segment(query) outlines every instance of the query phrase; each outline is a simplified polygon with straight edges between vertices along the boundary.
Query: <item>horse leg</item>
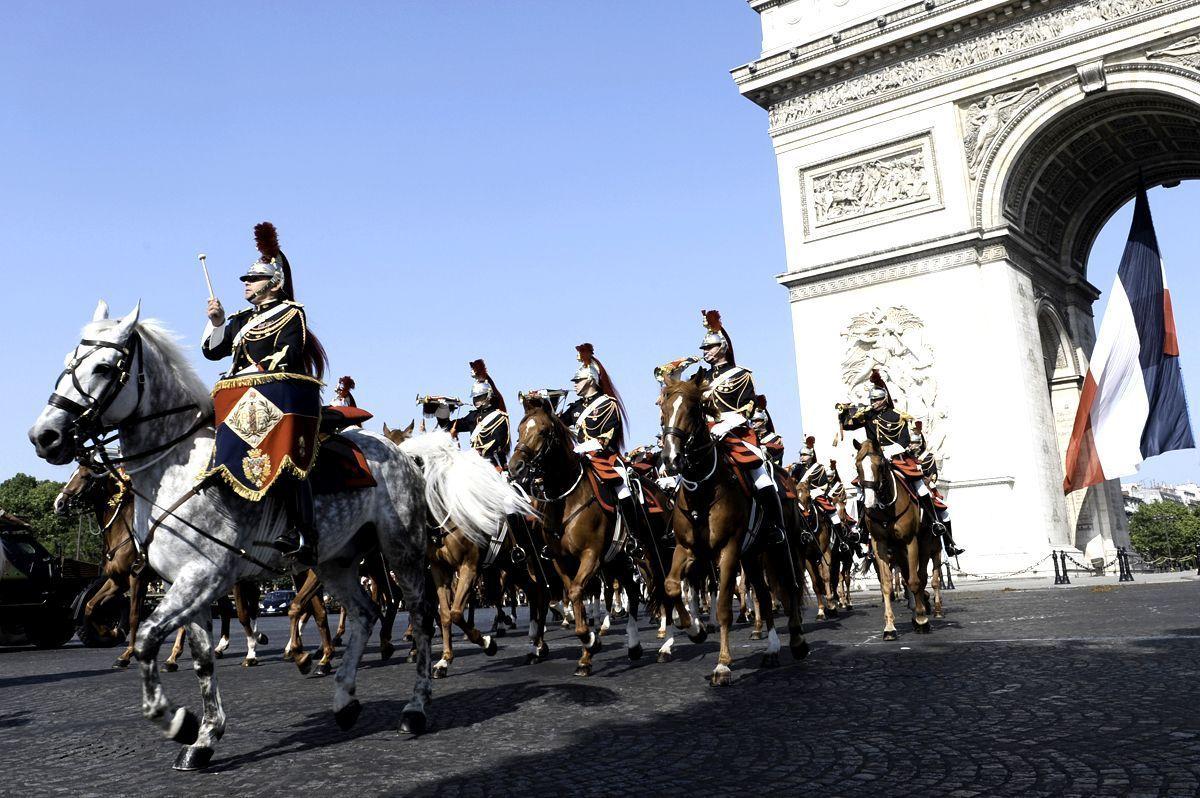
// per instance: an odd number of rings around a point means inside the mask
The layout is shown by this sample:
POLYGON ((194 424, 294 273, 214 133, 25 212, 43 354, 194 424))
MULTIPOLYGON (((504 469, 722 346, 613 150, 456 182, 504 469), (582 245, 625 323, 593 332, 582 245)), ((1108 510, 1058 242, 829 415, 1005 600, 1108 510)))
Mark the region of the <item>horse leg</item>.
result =
POLYGON ((940 546, 932 545, 931 557, 933 569, 930 579, 930 584, 933 595, 933 604, 932 613, 934 618, 941 619, 945 617, 941 594, 942 580, 941 573, 942 563, 940 546))
POLYGON ((186 627, 180 627, 177 631, 175 642, 167 659, 163 664, 163 670, 167 672, 175 672, 178 668, 177 660, 182 652, 186 635, 186 627))
POLYGON ((794 660, 799 661, 807 657, 809 650, 809 646, 803 635, 802 620, 802 608, 803 584, 794 584, 793 574, 799 573, 799 566, 793 553, 789 547, 788 556, 793 557, 793 561, 786 570, 776 562, 773 566, 774 581, 780 592, 788 621, 789 647, 794 660))
MULTIPOLYGON (((730 649, 730 630, 733 618, 732 607, 732 600, 739 564, 739 555, 740 543, 736 536, 729 540, 720 552, 718 564, 718 579, 715 609, 714 613, 719 627, 720 646, 717 664, 711 676, 711 683, 715 686, 725 686, 731 683, 731 671, 732 657, 730 649)), ((768 606, 767 614, 768 624, 771 628, 772 638, 777 645, 778 640, 774 633, 771 613, 768 606)))
POLYGON ((658 651, 657 662, 670 662, 673 656, 674 634, 669 628, 673 608, 676 613, 676 620, 680 628, 686 628, 683 619, 686 612, 682 596, 682 583, 685 566, 689 557, 688 551, 681 545, 677 544, 673 552, 670 567, 664 582, 665 599, 661 610, 660 631, 659 638, 664 640, 658 651))
POLYGON ((133 655, 145 597, 150 581, 143 576, 130 574, 129 579, 129 630, 127 647, 118 657, 113 666, 115 668, 127 668, 133 655))
POLYGON ((317 596, 323 580, 317 575, 316 570, 309 569, 304 582, 294 598, 288 610, 289 619, 292 619, 292 639, 289 643, 289 650, 300 673, 306 675, 310 672, 312 665, 311 654, 304 650, 301 632, 306 617, 310 612, 313 599, 317 596))
POLYGON ((388 559, 393 564, 399 586, 409 612, 413 633, 413 645, 417 653, 416 666, 417 675, 410 700, 403 709, 400 731, 411 734, 422 734, 427 726, 427 707, 432 695, 431 656, 431 644, 433 609, 432 605, 433 587, 427 575, 424 556, 420 556, 407 563, 394 556, 388 559))
MULTIPOLYGON (((632 564, 629 560, 623 560, 619 567, 621 571, 619 575, 620 585, 629 585, 631 589, 627 597, 626 631, 627 643, 627 656, 632 661, 640 660, 643 655, 643 648, 640 642, 637 617, 638 613, 640 598, 633 579, 634 571, 632 564)), ((619 596, 620 587, 615 587, 614 592, 619 596)))
POLYGON ((928 561, 928 536, 919 533, 907 542, 905 553, 907 557, 906 582, 908 589, 913 598, 913 628, 918 634, 929 634, 932 630, 929 615, 929 603, 926 591, 927 576, 926 565, 928 561))
POLYGON ((216 681, 214 665, 214 651, 209 631, 209 624, 193 621, 187 625, 190 649, 193 660, 193 669, 199 682, 203 706, 203 712, 195 742, 181 749, 174 765, 175 770, 202 770, 209 763, 216 743, 225 733, 226 718, 216 681))
POLYGON ((335 722, 343 731, 353 727, 361 711, 361 705, 356 697, 356 684, 357 672, 377 614, 375 606, 359 581, 357 565, 339 565, 334 559, 318 564, 321 581, 347 610, 349 616, 347 645, 335 677, 333 708, 335 722))
POLYGON ((333 641, 334 645, 337 646, 342 645, 344 636, 346 632, 347 613, 344 607, 340 610, 338 625, 334 634, 333 641))
POLYGON ((387 661, 393 656, 395 648, 392 642, 392 634, 396 610, 395 598, 392 594, 390 579, 381 554, 377 553, 367 557, 368 567, 372 582, 375 588, 373 597, 382 610, 379 634, 380 657, 382 661, 387 661))
POLYGON ((836 599, 838 574, 837 562, 835 554, 832 550, 832 537, 827 528, 823 536, 824 540, 822 544, 820 570, 824 581, 825 599, 827 610, 827 617, 834 618, 838 617, 838 603, 836 599))
POLYGON ((334 647, 329 629, 327 610, 323 599, 318 590, 309 601, 309 608, 321 641, 321 656, 316 665, 314 673, 318 676, 326 676, 332 673, 331 659, 334 653, 334 647))
POLYGON ((893 583, 892 568, 887 555, 886 542, 872 536, 872 545, 875 555, 875 563, 878 570, 884 613, 884 622, 883 639, 889 641, 897 639, 892 602, 892 591, 893 583))
POLYGON ((218 603, 221 623, 221 630, 218 644, 213 649, 214 658, 221 658, 224 652, 228 647, 230 643, 230 629, 231 623, 229 607, 226 599, 222 598, 218 603))
POLYGON ((581 643, 583 649, 575 672, 575 676, 590 676, 592 669, 591 660, 593 652, 598 652, 601 648, 600 638, 590 628, 585 606, 585 592, 590 582, 595 575, 598 567, 598 557, 596 552, 587 548, 580 557, 578 569, 568 591, 568 596, 575 615, 575 632, 581 643))
MULTIPOLYGON (((438 606, 438 620, 442 641, 442 657, 432 668, 432 678, 443 678, 454 657, 453 649, 451 613, 455 594, 452 577, 448 575, 446 568, 440 561, 434 561, 431 565, 431 577, 435 587, 438 606)), ((415 639, 409 661, 416 662, 415 639)))
POLYGON ((258 636, 252 621, 246 599, 242 589, 242 583, 235 583, 233 590, 235 608, 239 622, 242 627, 246 637, 247 651, 245 658, 242 663, 243 667, 252 667, 257 665, 256 647, 258 636))

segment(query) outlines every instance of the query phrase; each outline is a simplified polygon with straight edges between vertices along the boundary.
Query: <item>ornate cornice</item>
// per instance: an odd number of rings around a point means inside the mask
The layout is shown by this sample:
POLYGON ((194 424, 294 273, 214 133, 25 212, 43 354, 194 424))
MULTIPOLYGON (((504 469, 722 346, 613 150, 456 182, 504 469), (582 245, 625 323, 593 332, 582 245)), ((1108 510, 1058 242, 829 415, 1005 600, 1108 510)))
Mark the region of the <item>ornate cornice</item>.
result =
MULTIPOLYGON (((770 133, 776 137, 832 117, 868 108, 909 94, 1100 35, 1128 25, 1200 3, 1200 0, 1084 0, 1067 6, 1025 13, 1017 20, 1000 24, 942 47, 915 55, 892 57, 892 63, 870 71, 857 71, 858 66, 878 60, 865 56, 857 66, 848 62, 831 68, 839 74, 835 82, 801 91, 770 105, 770 133)), ((802 76, 792 84, 803 84, 811 81, 802 76)))
POLYGON ((789 274, 780 278, 780 282, 789 288, 789 301, 795 302, 873 285, 942 271, 966 265, 975 265, 1003 258, 1005 251, 1002 245, 976 244, 942 252, 936 255, 907 260, 890 259, 882 262, 877 261, 865 264, 849 265, 845 268, 832 271, 823 270, 819 275, 789 274))

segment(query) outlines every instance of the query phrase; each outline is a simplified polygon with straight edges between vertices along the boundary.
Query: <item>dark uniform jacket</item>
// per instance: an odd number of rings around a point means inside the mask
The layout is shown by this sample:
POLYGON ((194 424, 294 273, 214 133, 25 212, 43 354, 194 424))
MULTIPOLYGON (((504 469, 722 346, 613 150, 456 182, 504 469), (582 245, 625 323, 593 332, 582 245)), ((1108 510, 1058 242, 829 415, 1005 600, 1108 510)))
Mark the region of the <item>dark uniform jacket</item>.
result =
POLYGON ((806 466, 798 462, 793 466, 791 475, 798 483, 806 486, 815 493, 823 491, 831 483, 828 471, 818 461, 806 466))
POLYGON ((216 329, 203 341, 202 352, 208 360, 219 360, 232 356, 233 363, 228 375, 257 372, 280 372, 296 374, 306 374, 303 357, 307 334, 305 314, 301 304, 285 300, 271 303, 260 308, 254 307, 238 311, 227 316, 225 326, 216 329))
POLYGON ((905 417, 891 407, 880 412, 866 406, 859 409, 842 424, 845 430, 863 429, 868 438, 880 446, 898 445, 907 450, 910 443, 909 429, 905 417))
POLYGON ((473 409, 464 416, 453 421, 453 427, 456 433, 469 433, 472 448, 483 457, 502 469, 506 467, 511 446, 509 415, 495 406, 489 406, 473 409))
POLYGON ((587 398, 579 398, 566 407, 560 416, 560 420, 571 430, 580 444, 594 439, 599 442, 603 450, 609 453, 616 453, 614 441, 619 438, 622 430, 622 421, 618 404, 613 397, 605 394, 598 394, 587 398))
POLYGON ((719 416, 723 413, 734 412, 744 416, 749 419, 754 410, 756 393, 752 378, 752 371, 739 366, 726 363, 707 369, 701 369, 700 373, 705 384, 705 393, 707 408, 711 416, 719 416))

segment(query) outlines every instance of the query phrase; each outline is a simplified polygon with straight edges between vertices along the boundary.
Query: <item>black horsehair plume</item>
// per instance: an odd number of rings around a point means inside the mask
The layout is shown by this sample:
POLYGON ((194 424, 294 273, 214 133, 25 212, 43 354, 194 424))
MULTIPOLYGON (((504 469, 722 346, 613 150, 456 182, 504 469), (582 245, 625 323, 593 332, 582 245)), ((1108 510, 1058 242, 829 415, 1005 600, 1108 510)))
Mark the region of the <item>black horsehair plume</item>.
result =
POLYGON ((256 246, 261 255, 261 261, 267 263, 279 256, 280 252, 277 230, 271 222, 263 221, 254 226, 254 235, 256 246))

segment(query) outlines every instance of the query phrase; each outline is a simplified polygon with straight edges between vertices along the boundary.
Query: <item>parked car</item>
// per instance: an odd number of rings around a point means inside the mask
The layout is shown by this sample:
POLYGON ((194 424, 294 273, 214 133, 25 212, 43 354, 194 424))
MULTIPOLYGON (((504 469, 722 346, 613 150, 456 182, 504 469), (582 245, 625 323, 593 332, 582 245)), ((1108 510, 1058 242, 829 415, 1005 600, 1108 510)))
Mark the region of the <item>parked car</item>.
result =
POLYGON ((75 621, 72 606, 77 596, 89 586, 98 575, 97 565, 51 555, 36 538, 27 523, 0 510, 0 645, 35 645, 41 648, 57 648, 69 642, 75 634, 75 621))
POLYGON ((286 615, 292 601, 297 593, 293 590, 288 589, 284 590, 274 590, 265 594, 259 602, 259 611, 261 615, 286 615))

